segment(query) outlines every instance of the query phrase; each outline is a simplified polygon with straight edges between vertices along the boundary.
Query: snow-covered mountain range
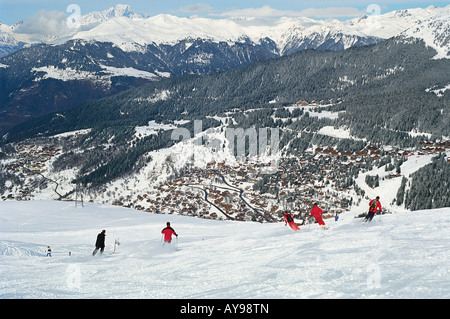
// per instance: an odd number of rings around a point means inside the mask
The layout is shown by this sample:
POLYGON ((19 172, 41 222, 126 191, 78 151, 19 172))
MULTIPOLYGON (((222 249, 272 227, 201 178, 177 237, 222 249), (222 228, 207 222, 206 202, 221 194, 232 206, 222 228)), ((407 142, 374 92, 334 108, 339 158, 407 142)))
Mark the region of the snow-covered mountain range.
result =
POLYGON ((129 5, 118 5, 101 12, 92 12, 80 17, 78 27, 68 27, 65 19, 60 20, 61 26, 58 30, 59 34, 34 34, 24 31, 23 22, 10 26, 0 24, 0 54, 4 55, 24 46, 39 43, 60 43, 72 39, 93 40, 103 42, 112 42, 126 51, 142 50, 148 44, 174 44, 187 39, 206 39, 216 42, 247 42, 260 43, 269 39, 276 44, 276 53, 280 55, 287 54, 299 49, 345 49, 353 46, 371 43, 402 34, 409 36, 424 38, 431 47, 443 49, 440 55, 446 57, 449 50, 449 36, 450 6, 441 8, 433 6, 423 9, 421 8, 395 11, 384 14, 371 14, 344 21, 335 19, 317 20, 304 17, 284 17, 268 21, 255 18, 241 18, 213 19, 198 17, 183 18, 165 14, 150 17, 134 12, 129 5))
POLYGON ((292 54, 305 49, 340 51, 352 47, 374 44, 395 36, 419 38, 436 51, 435 58, 448 58, 450 49, 450 6, 421 8, 395 11, 384 14, 370 14, 348 20, 316 20, 305 17, 285 17, 273 19, 249 18, 224 18, 212 19, 197 17, 183 18, 165 14, 150 17, 134 12, 129 5, 118 5, 103 11, 90 13, 79 17, 78 23, 68 23, 73 16, 62 12, 39 12, 33 17, 10 26, 0 23, 0 83, 5 83, 0 92, 0 111, 4 116, 0 134, 7 132, 10 128, 26 119, 74 107, 84 102, 114 94, 147 82, 184 74, 204 74, 236 68, 255 62, 292 54), (50 19, 52 23, 40 23, 50 19))
POLYGON ((229 41, 233 42, 250 40, 255 43, 259 43, 264 39, 268 38, 275 42, 278 54, 283 55, 299 49, 314 49, 318 48, 333 49, 344 49, 369 42, 376 42, 376 39, 387 39, 401 34, 410 29, 422 31, 408 31, 405 35, 420 37, 426 37, 430 45, 440 47, 444 41, 433 41, 433 38, 442 38, 441 32, 449 29, 450 6, 443 8, 432 6, 425 9, 415 9, 395 11, 380 15, 367 15, 354 19, 343 21, 335 19, 323 20, 316 20, 305 17, 285 17, 265 23, 257 19, 211 19, 196 17, 184 18, 163 14, 148 18, 123 16, 108 19, 89 30, 74 33, 71 38, 101 41, 111 41, 124 49, 131 50, 139 49, 139 45, 143 45, 151 43, 164 44, 173 44, 188 38, 195 39, 199 38, 225 42, 229 41), (425 30, 438 27, 434 33, 425 30), (130 30, 126 34, 122 30, 130 30))

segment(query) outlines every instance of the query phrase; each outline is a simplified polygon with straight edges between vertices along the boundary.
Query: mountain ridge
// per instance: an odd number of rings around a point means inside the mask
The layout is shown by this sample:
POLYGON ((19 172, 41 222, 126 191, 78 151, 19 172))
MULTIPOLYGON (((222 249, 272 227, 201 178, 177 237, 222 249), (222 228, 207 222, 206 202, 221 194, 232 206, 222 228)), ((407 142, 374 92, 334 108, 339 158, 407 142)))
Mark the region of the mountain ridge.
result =
MULTIPOLYGON (((256 43, 262 39, 271 38, 277 45, 279 52, 284 52, 284 47, 293 45, 288 40, 296 37, 301 38, 307 38, 317 34, 325 35, 328 33, 343 34, 348 37, 354 36, 385 39, 398 35, 417 23, 439 18, 448 17, 450 13, 450 5, 442 8, 433 6, 424 9, 420 8, 394 11, 382 14, 371 14, 343 21, 335 19, 327 20, 316 20, 304 17, 284 17, 263 22, 255 18, 242 20, 242 19, 225 18, 215 19, 199 17, 179 17, 168 14, 161 14, 150 17, 137 13, 129 5, 118 5, 102 11, 92 12, 80 17, 80 28, 68 28, 65 34, 47 39, 40 42, 53 43, 60 43, 72 39, 95 40, 101 42, 112 42, 126 50, 139 50, 139 46, 150 44, 173 44, 189 38, 195 39, 200 38, 216 41, 236 42, 247 38, 256 43), (125 26, 128 31, 126 36, 123 32, 125 26)), ((19 42, 32 44, 26 34, 20 34, 20 24, 13 26, 2 25, 0 32, 19 42)), ((4 41, 4 45, 9 42, 4 41)))
POLYGON ((437 51, 435 58, 447 58, 450 47, 450 6, 442 8, 434 7, 396 11, 380 15, 369 15, 349 20, 316 20, 304 17, 298 18, 286 17, 273 20, 269 23, 253 19, 234 19, 182 18, 165 14, 149 17, 136 13, 127 5, 119 5, 109 9, 80 16, 80 28, 67 30, 66 21, 60 21, 63 34, 57 35, 47 34, 39 40, 39 35, 19 33, 30 28, 27 21, 12 26, 0 25, 0 51, 7 55, 0 59, 0 112, 2 119, 0 126, 0 136, 15 125, 27 119, 70 108, 83 103, 163 78, 185 74, 206 74, 244 66, 259 61, 292 54, 302 50, 326 50, 339 51, 354 47, 374 44, 394 35, 423 39, 426 44, 437 51))

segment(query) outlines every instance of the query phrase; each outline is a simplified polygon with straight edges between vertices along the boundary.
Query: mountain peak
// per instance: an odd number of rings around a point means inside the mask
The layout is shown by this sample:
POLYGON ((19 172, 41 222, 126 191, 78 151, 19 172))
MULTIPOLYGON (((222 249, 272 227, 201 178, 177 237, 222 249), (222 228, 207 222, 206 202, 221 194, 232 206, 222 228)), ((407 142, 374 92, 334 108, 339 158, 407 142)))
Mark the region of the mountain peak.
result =
POLYGON ((169 14, 159 14, 149 18, 152 22, 157 23, 178 23, 184 19, 189 19, 187 18, 182 18, 169 14))
POLYGON ((108 9, 102 12, 105 12, 109 14, 110 14, 111 17, 119 17, 123 16, 127 17, 131 17, 137 14, 133 11, 133 10, 130 5, 121 4, 117 4, 117 5, 108 9))
POLYGON ((132 19, 136 19, 145 18, 146 16, 135 12, 130 5, 118 4, 113 7, 111 7, 103 11, 95 11, 88 14, 82 17, 82 24, 85 25, 94 24, 98 24, 109 20, 113 18, 124 17, 132 19))

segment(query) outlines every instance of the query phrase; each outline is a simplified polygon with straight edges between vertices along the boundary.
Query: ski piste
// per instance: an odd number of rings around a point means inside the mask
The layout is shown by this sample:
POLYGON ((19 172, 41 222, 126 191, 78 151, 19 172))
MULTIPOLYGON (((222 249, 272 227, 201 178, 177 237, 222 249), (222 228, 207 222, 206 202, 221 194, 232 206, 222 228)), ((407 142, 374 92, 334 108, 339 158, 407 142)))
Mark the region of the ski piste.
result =
POLYGON ((329 221, 329 230, 325 231, 316 223, 305 223, 296 233, 282 223, 267 223, 220 221, 162 214, 147 214, 140 211, 132 212, 128 208, 89 203, 82 209, 69 202, 59 201, 3 201, 0 206, 0 235, 1 293, 3 298, 69 298, 73 299, 118 298, 138 299, 143 298, 237 298, 250 299, 255 296, 269 299, 298 297, 313 298, 320 295, 326 298, 396 299, 407 298, 450 298, 450 292, 443 288, 448 281, 448 253, 450 242, 446 241, 450 224, 450 208, 410 212, 406 211, 383 215, 381 221, 361 227, 361 218, 355 218, 360 212, 342 215, 337 223, 329 221), (175 251, 167 246, 161 248, 159 229, 170 217, 180 232, 178 239, 180 250, 175 251), (92 258, 93 238, 104 226, 109 233, 104 254, 92 258), (292 267, 303 270, 302 279, 292 284, 292 278, 277 276, 281 271, 292 271, 292 267), (114 255, 108 255, 114 250, 114 238, 120 238, 121 244, 114 255), (44 252, 48 244, 52 249, 52 259, 46 258, 44 252), (234 273, 241 282, 251 284, 239 285, 228 277, 234 273), (74 278, 79 278, 80 285, 76 286, 74 278), (233 258, 217 258, 226 255, 233 258))

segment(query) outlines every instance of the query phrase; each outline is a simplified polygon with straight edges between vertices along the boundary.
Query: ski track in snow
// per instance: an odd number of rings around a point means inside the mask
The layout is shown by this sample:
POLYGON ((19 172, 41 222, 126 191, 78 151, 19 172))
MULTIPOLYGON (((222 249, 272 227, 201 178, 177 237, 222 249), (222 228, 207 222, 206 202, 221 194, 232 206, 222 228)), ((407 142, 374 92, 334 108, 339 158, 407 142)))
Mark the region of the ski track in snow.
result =
POLYGON ((202 298, 450 298, 450 279, 448 270, 450 245, 450 208, 376 216, 371 224, 362 224, 362 219, 355 219, 351 213, 342 214, 339 221, 326 220, 330 230, 324 231, 316 224, 302 226, 300 231, 294 232, 282 223, 267 224, 208 220, 176 215, 158 215, 117 207, 89 203, 82 207, 70 202, 31 201, 27 202, 0 202, 0 298, 202 298), (180 236, 169 245, 162 245, 160 232, 165 226, 168 220, 180 236), (102 229, 106 229, 106 247, 103 255, 92 256, 96 236, 102 229), (54 257, 45 257, 45 247, 51 246, 54 257), (116 237, 122 244, 116 248, 116 254, 112 254, 116 237))

